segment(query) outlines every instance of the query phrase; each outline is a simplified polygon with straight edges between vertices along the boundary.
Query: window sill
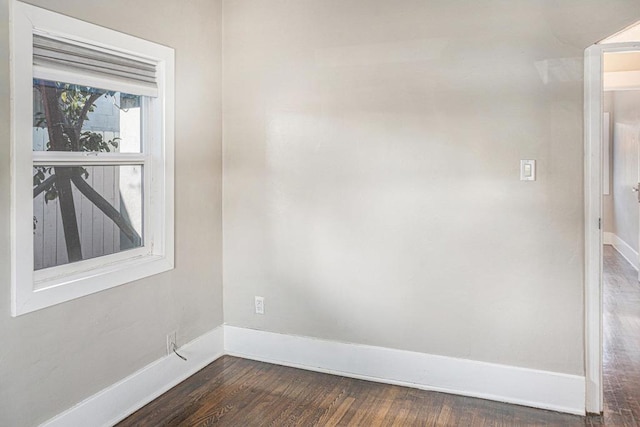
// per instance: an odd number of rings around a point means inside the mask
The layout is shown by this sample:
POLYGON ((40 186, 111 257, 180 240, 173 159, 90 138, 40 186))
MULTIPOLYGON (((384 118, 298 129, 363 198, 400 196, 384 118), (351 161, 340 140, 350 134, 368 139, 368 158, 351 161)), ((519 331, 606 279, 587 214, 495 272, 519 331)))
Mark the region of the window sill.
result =
POLYGON ((158 255, 144 255, 126 260, 63 276, 49 279, 41 280, 34 284, 30 283, 25 285, 30 289, 17 289, 12 308, 12 315, 17 316, 84 296, 167 271, 172 270, 175 266, 167 257, 158 255))

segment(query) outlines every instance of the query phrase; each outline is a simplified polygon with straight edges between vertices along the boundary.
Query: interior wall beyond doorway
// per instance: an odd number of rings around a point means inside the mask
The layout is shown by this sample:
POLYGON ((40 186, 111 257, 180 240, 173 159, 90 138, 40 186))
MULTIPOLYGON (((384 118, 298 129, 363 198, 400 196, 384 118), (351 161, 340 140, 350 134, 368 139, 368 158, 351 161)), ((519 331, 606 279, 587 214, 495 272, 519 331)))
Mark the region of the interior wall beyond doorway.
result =
POLYGON ((640 91, 616 91, 605 93, 604 102, 604 112, 611 112, 611 121, 612 139, 610 161, 611 185, 611 194, 603 197, 604 232, 612 234, 611 241, 629 260, 633 265, 637 265, 637 254, 639 246, 639 220, 640 210, 636 193, 632 189, 638 182, 640 119, 640 91))

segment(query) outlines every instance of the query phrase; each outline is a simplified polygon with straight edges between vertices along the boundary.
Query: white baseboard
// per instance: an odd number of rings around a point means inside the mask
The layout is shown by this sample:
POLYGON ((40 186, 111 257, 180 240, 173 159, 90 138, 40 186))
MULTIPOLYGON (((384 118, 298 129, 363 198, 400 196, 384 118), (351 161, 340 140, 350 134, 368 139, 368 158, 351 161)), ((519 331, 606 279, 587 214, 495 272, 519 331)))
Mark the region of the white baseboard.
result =
POLYGON ((92 396, 44 423, 40 427, 95 426, 112 426, 207 365, 225 354, 282 365, 349 377, 428 390, 474 397, 581 415, 585 414, 585 377, 557 373, 387 348, 339 342, 253 330, 225 325, 216 328, 180 348, 187 361, 183 361, 174 355, 163 357, 126 378, 92 396))
POLYGON ((198 371, 224 354, 223 341, 224 328, 220 326, 179 348, 179 353, 186 357, 186 362, 174 355, 165 356, 122 380, 90 397, 41 425, 41 427, 96 426, 112 426, 198 371))
POLYGON ((639 255, 637 251, 636 251, 617 235, 610 233, 611 243, 616 250, 637 270, 639 270, 639 255))
POLYGON ((517 404, 581 415, 585 415, 585 377, 578 376, 420 353, 372 346, 344 343, 247 329, 226 325, 224 334, 225 352, 230 355, 309 370, 374 381, 517 404))

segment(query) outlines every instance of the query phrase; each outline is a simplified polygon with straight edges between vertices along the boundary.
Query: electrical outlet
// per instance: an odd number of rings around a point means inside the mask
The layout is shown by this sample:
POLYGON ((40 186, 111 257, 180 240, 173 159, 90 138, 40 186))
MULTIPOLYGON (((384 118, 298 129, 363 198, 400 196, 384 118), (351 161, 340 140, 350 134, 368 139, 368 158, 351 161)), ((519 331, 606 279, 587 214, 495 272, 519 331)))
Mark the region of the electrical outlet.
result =
POLYGON ((255 306, 255 313, 263 315, 264 313, 264 298, 260 296, 255 296, 254 298, 255 306))
POLYGON ((169 355, 173 353, 173 351, 177 349, 177 343, 176 339, 177 335, 176 331, 173 331, 166 336, 166 347, 167 355, 169 355))

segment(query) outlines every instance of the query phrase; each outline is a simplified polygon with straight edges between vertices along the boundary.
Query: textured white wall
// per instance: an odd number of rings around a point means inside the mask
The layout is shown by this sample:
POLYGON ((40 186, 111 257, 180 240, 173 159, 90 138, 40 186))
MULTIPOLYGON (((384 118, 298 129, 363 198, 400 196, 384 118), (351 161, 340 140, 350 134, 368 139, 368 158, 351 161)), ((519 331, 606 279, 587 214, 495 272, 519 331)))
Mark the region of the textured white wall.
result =
POLYGON ((221 44, 221 2, 206 0, 179 1, 169 0, 112 1, 58 0, 34 0, 30 3, 176 48, 176 270, 16 318, 10 318, 9 235, 9 118, 8 0, 0 0, 0 282, 2 289, 0 296, 0 426, 34 426, 165 355, 166 333, 177 329, 179 343, 190 341, 222 323, 221 229, 221 90, 220 86, 221 44))
POLYGON ((228 0, 224 2, 224 243, 225 321, 231 325, 473 359, 583 375, 583 52, 586 47, 640 18, 638 0, 607 2, 576 0, 552 2, 515 1, 257 0, 228 0), (538 160, 538 181, 519 182, 519 159, 538 160), (265 296, 266 315, 253 315, 253 295, 265 296))

